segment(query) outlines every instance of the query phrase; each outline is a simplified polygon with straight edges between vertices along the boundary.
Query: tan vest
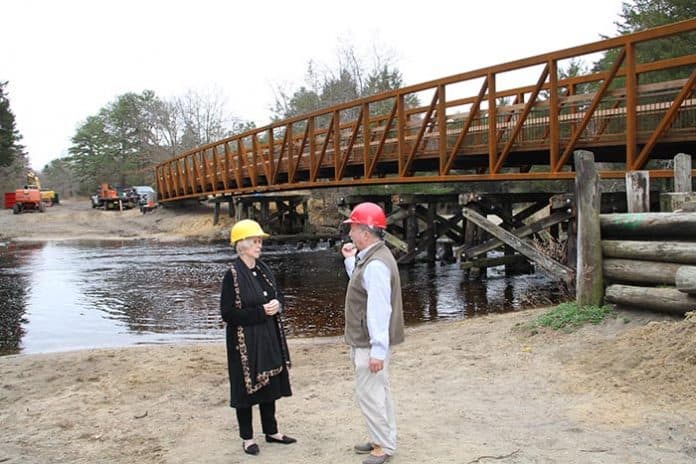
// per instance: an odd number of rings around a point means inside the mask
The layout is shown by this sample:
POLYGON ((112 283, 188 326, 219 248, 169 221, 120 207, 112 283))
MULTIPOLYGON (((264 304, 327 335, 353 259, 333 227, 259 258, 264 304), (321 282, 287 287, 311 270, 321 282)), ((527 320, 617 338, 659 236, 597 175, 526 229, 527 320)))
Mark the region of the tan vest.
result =
POLYGON ((351 347, 370 348, 370 338, 367 323, 367 293, 362 284, 364 271, 368 263, 373 260, 378 260, 384 263, 390 272, 391 292, 391 301, 392 309, 389 328, 390 346, 398 344, 404 341, 404 325, 400 277, 397 264, 391 252, 381 240, 370 249, 355 266, 348 285, 345 301, 345 340, 351 347))

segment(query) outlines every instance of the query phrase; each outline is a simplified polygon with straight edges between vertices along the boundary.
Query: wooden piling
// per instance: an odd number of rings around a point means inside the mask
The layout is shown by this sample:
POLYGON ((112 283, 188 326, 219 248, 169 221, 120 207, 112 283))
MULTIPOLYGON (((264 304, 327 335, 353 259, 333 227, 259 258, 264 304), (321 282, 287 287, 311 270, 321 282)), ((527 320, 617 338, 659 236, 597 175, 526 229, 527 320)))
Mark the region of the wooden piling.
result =
POLYGON ((678 153, 674 159, 674 193, 692 193, 692 163, 691 156, 683 153, 678 153))
POLYGON ((437 228, 435 220, 436 214, 436 209, 437 203, 432 203, 432 202, 428 204, 427 211, 427 236, 428 240, 427 243, 427 258, 429 263, 434 263, 436 259, 436 250, 437 228))
POLYGON ((220 206, 220 202, 215 201, 214 205, 213 224, 214 225, 218 225, 219 221, 220 206))
POLYGON ((574 161, 576 173, 575 186, 577 205, 577 264, 576 287, 576 302, 579 306, 594 305, 602 305, 604 287, 602 269, 601 232, 599 215, 601 203, 599 188, 599 179, 594 161, 593 153, 583 150, 579 150, 574 152, 574 161))
POLYGON ((650 212, 649 184, 649 171, 631 171, 625 173, 627 205, 629 213, 635 213, 650 212))

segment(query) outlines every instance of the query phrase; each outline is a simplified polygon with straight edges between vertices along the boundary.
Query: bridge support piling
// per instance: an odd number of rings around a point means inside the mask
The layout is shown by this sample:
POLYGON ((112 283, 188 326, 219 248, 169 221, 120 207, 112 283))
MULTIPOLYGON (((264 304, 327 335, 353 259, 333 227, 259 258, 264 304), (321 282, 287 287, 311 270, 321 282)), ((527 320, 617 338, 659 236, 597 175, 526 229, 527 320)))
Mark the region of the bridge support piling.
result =
POLYGON ((429 264, 434 264, 436 260, 436 250, 437 228, 435 220, 437 203, 429 203, 427 207, 427 227, 426 231, 427 249, 427 260, 429 264))
POLYGON ((467 220, 464 245, 455 249, 455 254, 461 263, 462 269, 471 269, 470 276, 476 275, 474 270, 481 266, 482 271, 488 267, 504 265, 506 276, 534 272, 530 260, 535 261, 539 266, 564 280, 568 279, 569 274, 563 264, 565 257, 561 234, 561 225, 573 218, 574 211, 571 207, 571 198, 556 199, 554 194, 529 192, 525 194, 505 194, 483 195, 472 193, 460 195, 460 202, 467 220), (504 256, 495 256, 489 257, 487 253, 500 248, 504 256), (484 237, 484 231, 494 237, 481 240, 471 239, 476 236, 484 237), (556 237, 549 231, 556 227, 556 237))
POLYGON ((415 256, 418 251, 416 243, 416 239, 418 231, 418 223, 416 215, 416 208, 414 204, 407 205, 408 215, 406 222, 406 238, 408 249, 409 257, 401 262, 407 263, 411 263, 415 262, 415 256))
POLYGON ((235 217, 235 222, 244 219, 253 219, 258 221, 268 233, 285 235, 309 232, 308 211, 308 195, 296 195, 255 194, 247 196, 234 196, 218 197, 211 200, 214 204, 214 224, 219 223, 220 203, 224 202, 228 203, 228 211, 229 217, 235 217))
POLYGON ((381 205, 387 215, 387 229, 384 240, 396 250, 397 261, 401 264, 411 264, 420 259, 424 259, 429 263, 434 263, 440 259, 452 261, 452 248, 456 245, 460 245, 464 239, 464 229, 463 218, 459 212, 456 194, 439 194, 427 195, 416 194, 394 195, 358 195, 346 197, 341 200, 339 210, 347 218, 353 206, 364 201, 370 201, 381 205), (439 259, 438 254, 439 247, 443 250, 439 259))

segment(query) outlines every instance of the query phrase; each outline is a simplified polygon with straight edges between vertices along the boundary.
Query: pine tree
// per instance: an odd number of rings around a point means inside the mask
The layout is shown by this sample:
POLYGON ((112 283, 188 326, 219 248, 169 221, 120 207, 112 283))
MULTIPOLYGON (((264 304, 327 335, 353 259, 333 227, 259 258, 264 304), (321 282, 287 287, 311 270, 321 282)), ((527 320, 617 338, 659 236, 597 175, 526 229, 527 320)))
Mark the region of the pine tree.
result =
POLYGON ((0 166, 10 166, 13 162, 24 155, 24 147, 19 143, 22 137, 16 128, 15 121, 15 117, 10 108, 10 102, 5 90, 8 82, 0 82, 0 166))

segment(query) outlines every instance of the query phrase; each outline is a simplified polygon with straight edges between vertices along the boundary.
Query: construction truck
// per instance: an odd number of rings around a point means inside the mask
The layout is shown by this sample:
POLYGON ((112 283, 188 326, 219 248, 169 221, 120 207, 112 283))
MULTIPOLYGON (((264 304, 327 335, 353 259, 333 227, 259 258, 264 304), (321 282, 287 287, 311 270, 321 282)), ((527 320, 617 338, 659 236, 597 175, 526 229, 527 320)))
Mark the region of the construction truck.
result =
POLYGON ((91 197, 92 208, 116 209, 120 210, 134 208, 137 204, 137 194, 134 194, 131 190, 105 183, 101 183, 94 194, 91 197))

